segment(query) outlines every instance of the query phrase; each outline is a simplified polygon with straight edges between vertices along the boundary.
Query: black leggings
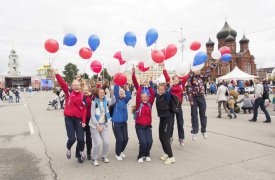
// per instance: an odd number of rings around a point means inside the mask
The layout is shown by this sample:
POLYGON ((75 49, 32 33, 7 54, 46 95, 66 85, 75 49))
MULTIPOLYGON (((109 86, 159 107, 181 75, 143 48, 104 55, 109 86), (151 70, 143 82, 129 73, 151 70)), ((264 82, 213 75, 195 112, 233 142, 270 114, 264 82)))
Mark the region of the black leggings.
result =
POLYGON ((169 115, 171 116, 160 117, 159 130, 159 138, 162 145, 163 149, 165 153, 166 154, 167 154, 169 158, 173 157, 173 155, 171 147, 170 136, 172 128, 173 120, 173 115, 169 115))

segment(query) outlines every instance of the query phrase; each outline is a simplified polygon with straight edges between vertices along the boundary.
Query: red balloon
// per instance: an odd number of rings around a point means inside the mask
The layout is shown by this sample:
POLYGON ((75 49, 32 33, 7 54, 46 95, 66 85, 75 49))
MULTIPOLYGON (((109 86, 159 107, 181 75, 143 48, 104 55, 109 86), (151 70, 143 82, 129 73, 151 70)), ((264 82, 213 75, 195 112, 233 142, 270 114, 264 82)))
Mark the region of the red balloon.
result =
POLYGON ((48 39, 48 41, 47 39, 44 45, 45 49, 50 53, 54 53, 58 51, 59 49, 59 44, 56 40, 52 39, 48 39))
POLYGON ((121 52, 119 51, 115 53, 113 57, 119 60, 120 64, 121 65, 125 64, 126 61, 123 60, 121 54, 121 52))
POLYGON ((145 68, 144 66, 144 62, 139 62, 138 65, 138 69, 143 72, 145 72, 149 70, 151 68, 149 67, 145 68))
POLYGON ((92 61, 90 66, 91 70, 95 73, 97 73, 101 72, 102 68, 102 65, 100 61, 96 60, 95 60, 93 61, 92 61))
POLYGON ((161 50, 166 58, 166 49, 165 48, 161 50))
POLYGON ((92 50, 86 47, 84 47, 80 49, 79 52, 80 57, 82 57, 84 59, 90 59, 92 56, 92 50))
POLYGON ((121 73, 117 73, 116 75, 115 73, 114 79, 114 83, 119 86, 124 86, 127 82, 127 76, 125 74, 121 73))
POLYGON ((152 50, 151 55, 153 61, 157 63, 161 63, 165 60, 165 56, 163 52, 159 50, 152 50))
POLYGON ((177 52, 177 46, 174 44, 169 44, 166 49, 165 58, 166 59, 168 59, 174 56, 177 52))
POLYGON ((190 48, 191 50, 195 51, 199 49, 200 49, 201 45, 201 43, 197 41, 195 41, 191 43, 190 48))
POLYGON ((230 54, 231 52, 230 48, 226 46, 222 46, 219 50, 221 53, 221 55, 226 54, 230 54))

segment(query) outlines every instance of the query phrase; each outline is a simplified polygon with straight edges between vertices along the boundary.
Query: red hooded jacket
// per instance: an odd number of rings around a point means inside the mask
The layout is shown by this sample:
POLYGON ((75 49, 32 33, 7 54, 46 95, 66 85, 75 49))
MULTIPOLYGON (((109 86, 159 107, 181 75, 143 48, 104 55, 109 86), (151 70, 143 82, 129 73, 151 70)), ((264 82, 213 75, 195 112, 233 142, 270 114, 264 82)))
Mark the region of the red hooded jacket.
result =
POLYGON ((82 119, 82 123, 86 123, 86 107, 83 101, 84 96, 82 92, 75 92, 73 89, 71 93, 70 94, 68 86, 62 77, 58 74, 56 74, 56 78, 65 94, 65 104, 64 115, 70 117, 82 119))

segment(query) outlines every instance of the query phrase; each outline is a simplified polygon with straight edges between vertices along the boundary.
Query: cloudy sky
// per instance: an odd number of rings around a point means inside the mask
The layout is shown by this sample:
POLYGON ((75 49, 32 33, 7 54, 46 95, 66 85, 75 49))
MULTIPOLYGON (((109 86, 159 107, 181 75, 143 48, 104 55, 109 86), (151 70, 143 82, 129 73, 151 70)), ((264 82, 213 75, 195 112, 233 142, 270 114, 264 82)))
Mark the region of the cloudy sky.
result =
MULTIPOLYGON (((1 4, 0 9, 0 74, 7 72, 8 57, 13 41, 20 58, 21 67, 22 71, 28 74, 35 74, 36 70, 44 64, 48 63, 48 59, 54 57, 44 50, 44 43, 46 39, 51 38, 57 39, 61 45, 65 31, 74 30, 78 38, 78 42, 76 46, 72 47, 64 47, 61 51, 54 64, 55 67, 62 70, 64 65, 69 62, 76 63, 82 72, 88 61, 81 59, 78 55, 78 51, 81 47, 88 46, 87 41, 90 34, 97 34, 100 38, 101 42, 100 46, 91 59, 97 59, 107 63, 116 51, 121 50, 125 47, 123 40, 124 33, 128 31, 133 31, 137 36, 139 46, 145 46, 145 34, 148 29, 153 27, 157 29, 159 33, 159 39, 157 44, 157 48, 162 48, 171 43, 177 43, 180 38, 180 33, 172 32, 183 28, 183 36, 187 39, 184 54, 184 61, 189 62, 193 60, 188 47, 193 40, 200 41, 203 45, 201 50, 206 50, 204 45, 210 35, 217 48, 216 33, 224 26, 225 17, 227 17, 230 26, 238 32, 237 41, 241 39, 244 31, 250 40, 250 45, 251 53, 255 56, 258 67, 264 67, 275 66, 275 13, 274 9, 275 5, 275 0, 266 0, 262 1, 256 0, 245 1, 235 0, 199 0, 195 1, 189 0, 108 0, 11 0, 0 0, 1 4)), ((172 68, 174 63, 182 58, 179 53, 167 63, 168 67, 172 68)))

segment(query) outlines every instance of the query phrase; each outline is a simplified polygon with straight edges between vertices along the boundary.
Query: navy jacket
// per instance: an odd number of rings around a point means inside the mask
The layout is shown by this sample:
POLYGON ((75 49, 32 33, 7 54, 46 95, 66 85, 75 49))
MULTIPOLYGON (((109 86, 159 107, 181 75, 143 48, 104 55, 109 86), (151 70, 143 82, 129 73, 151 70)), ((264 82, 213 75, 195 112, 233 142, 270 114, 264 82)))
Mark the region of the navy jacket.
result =
POLYGON ((158 115, 159 117, 163 117, 172 115, 170 108, 171 94, 169 90, 167 90, 163 95, 159 95, 157 92, 156 97, 156 104, 158 115))
POLYGON ((119 98, 119 86, 115 85, 114 88, 114 93, 116 100, 116 102, 113 109, 112 122, 116 123, 127 122, 128 118, 127 103, 130 101, 131 97, 131 92, 129 91, 125 91, 125 95, 127 95, 123 98, 119 98))

